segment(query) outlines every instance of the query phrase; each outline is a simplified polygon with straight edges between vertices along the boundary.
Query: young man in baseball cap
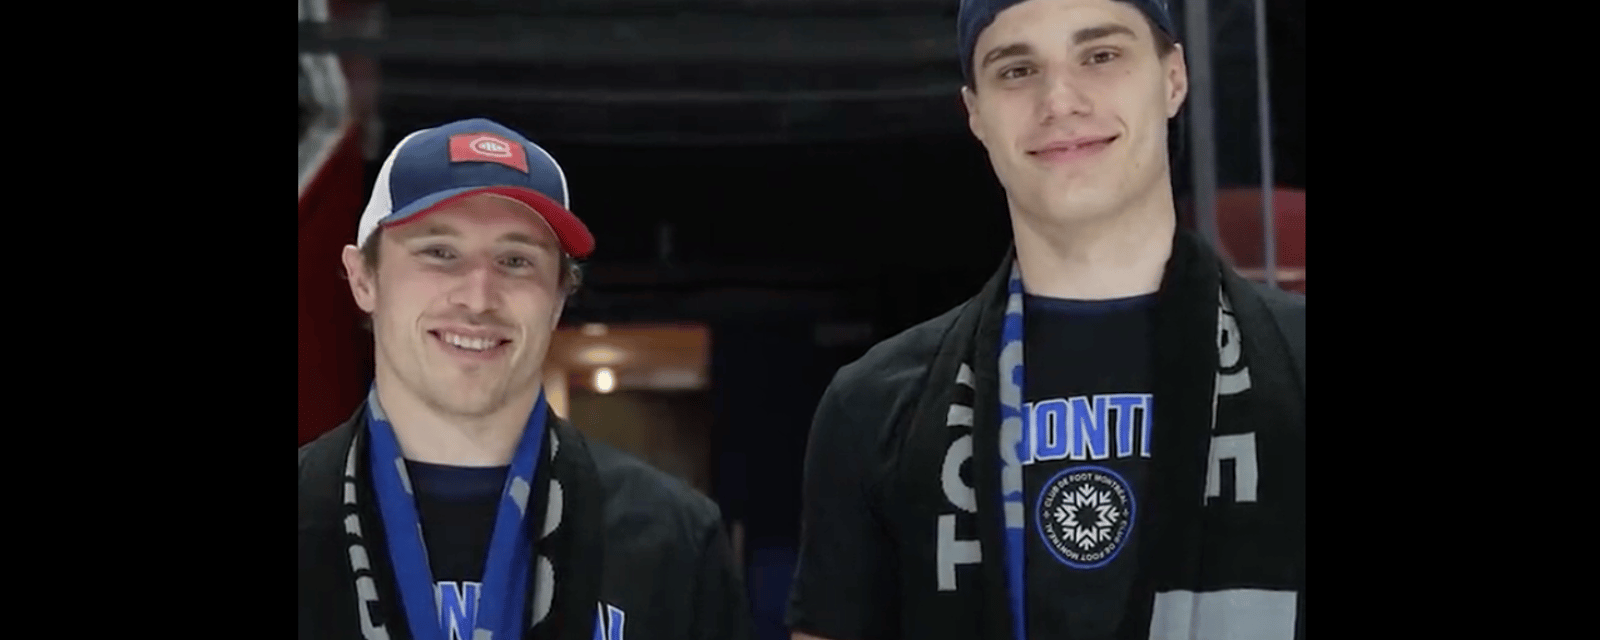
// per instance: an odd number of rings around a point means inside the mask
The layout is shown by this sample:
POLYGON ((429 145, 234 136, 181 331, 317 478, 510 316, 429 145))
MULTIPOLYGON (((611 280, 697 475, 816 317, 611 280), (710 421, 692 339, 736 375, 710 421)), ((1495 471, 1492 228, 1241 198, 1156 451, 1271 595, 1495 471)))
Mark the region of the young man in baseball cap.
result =
POLYGON ((386 158, 355 239, 342 255, 354 300, 371 318, 377 372, 369 395, 348 421, 299 450, 299 638, 353 638, 371 640, 626 640, 630 638, 743 639, 750 634, 744 594, 716 505, 686 484, 602 443, 590 441, 549 410, 542 388, 542 364, 568 295, 579 284, 576 263, 596 246, 586 226, 571 212, 565 174, 550 154, 520 134, 489 120, 471 119, 411 133, 386 158))
POLYGON ((1165 0, 961 0, 958 23, 969 125, 1006 192, 1014 245, 983 289, 959 307, 882 342, 836 373, 815 414, 805 469, 802 535, 789 618, 795 637, 843 640, 1013 640, 1292 639, 1304 637, 1304 298, 1241 279, 1203 240, 1177 226, 1168 157, 1168 125, 1186 98, 1187 70, 1165 0))

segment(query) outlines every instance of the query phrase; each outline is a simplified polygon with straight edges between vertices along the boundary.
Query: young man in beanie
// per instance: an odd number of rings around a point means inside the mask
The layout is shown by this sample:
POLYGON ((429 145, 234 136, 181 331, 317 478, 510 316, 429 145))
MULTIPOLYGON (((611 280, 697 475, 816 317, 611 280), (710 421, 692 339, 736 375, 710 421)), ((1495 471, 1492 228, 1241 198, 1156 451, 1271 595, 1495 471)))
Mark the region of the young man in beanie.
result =
POLYGON ((744 594, 715 504, 681 481, 583 435, 550 411, 541 387, 541 366, 568 296, 578 283, 577 263, 595 248, 589 230, 570 210, 565 175, 550 155, 520 134, 489 120, 472 119, 415 132, 404 139, 385 160, 353 246, 345 246, 343 260, 356 304, 371 316, 377 372, 370 393, 350 419, 299 450, 299 638, 383 640, 513 640, 746 639, 750 633, 744 594))
MULTIPOLYGON (((802 535, 789 619, 795 637, 840 640, 940 639, 1031 640, 1173 639, 1292 640, 1304 635, 1304 299, 1239 278, 1206 242, 1176 225, 1166 134, 1187 93, 1187 68, 1164 0, 962 0, 959 31, 970 130, 984 147, 1007 195, 1014 245, 984 289, 962 305, 885 341, 836 373, 815 415, 805 470, 802 535)), ((999 224, 980 212, 952 212, 974 224, 999 224)))

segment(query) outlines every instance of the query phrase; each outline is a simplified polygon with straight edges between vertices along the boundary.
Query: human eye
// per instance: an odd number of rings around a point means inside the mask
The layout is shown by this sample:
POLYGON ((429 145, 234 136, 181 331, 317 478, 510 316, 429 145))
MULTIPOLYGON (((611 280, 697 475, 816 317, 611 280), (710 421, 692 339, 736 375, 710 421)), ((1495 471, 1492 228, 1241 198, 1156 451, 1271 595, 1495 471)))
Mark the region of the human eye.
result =
POLYGON ((435 261, 447 261, 455 258, 455 253, 448 247, 440 245, 430 245, 417 250, 416 255, 435 261))
POLYGON ((511 273, 520 274, 533 274, 541 271, 545 265, 549 265, 555 258, 542 248, 528 250, 516 249, 501 254, 497 261, 501 268, 511 273))
POLYGON ((1120 53, 1114 50, 1108 49, 1100 49, 1089 52, 1084 59, 1087 65, 1096 65, 1105 64, 1114 61, 1120 57, 1120 53))
POLYGON ((502 264, 508 268, 516 270, 522 270, 531 268, 535 266, 535 262, 527 257, 519 255, 508 256, 502 259, 502 264))
POLYGON ((1016 65, 1003 68, 999 73, 999 77, 1004 80, 1010 80, 1022 78, 1032 73, 1032 67, 1027 65, 1016 65))

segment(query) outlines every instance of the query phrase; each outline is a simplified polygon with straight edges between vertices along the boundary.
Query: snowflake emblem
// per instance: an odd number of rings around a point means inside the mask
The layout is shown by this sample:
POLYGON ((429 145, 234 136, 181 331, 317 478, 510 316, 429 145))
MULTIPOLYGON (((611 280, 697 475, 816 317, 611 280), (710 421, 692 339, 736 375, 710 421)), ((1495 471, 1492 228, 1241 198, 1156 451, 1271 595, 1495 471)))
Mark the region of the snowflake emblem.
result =
POLYGON ((1094 545, 1111 540, 1113 526, 1122 515, 1114 504, 1111 494, 1086 485, 1067 493, 1054 511, 1054 518, 1061 529, 1064 537, 1086 550, 1091 549, 1094 545))

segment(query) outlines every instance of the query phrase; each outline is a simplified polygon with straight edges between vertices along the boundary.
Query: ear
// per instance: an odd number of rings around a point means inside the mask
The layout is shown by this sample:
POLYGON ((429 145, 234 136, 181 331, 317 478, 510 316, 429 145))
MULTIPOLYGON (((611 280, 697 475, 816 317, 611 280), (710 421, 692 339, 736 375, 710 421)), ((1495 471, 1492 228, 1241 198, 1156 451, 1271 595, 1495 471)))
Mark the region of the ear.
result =
POLYGON ((560 321, 564 313, 566 302, 566 297, 562 297, 555 306, 552 317, 551 327, 557 327, 560 325, 560 321))
POLYGON ((352 245, 348 245, 343 248, 341 256, 347 279, 350 285, 355 302, 362 311, 371 314, 375 308, 375 293, 376 285, 374 276, 366 267, 365 261, 359 249, 352 245))
POLYGON ((978 110, 975 92, 968 86, 963 86, 960 91, 964 107, 967 113, 967 118, 969 129, 980 143, 984 141, 984 136, 978 115, 978 110))
POLYGON ((1167 117, 1171 118, 1175 116, 1185 100, 1189 88, 1185 53, 1182 45, 1174 45, 1174 49, 1169 55, 1165 64, 1166 70, 1167 100, 1167 117))

